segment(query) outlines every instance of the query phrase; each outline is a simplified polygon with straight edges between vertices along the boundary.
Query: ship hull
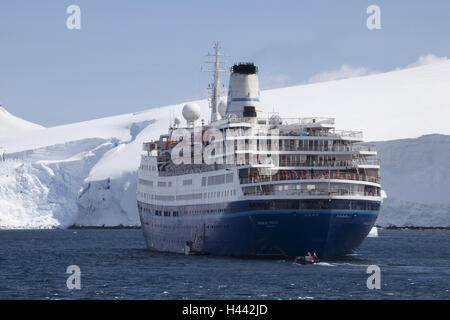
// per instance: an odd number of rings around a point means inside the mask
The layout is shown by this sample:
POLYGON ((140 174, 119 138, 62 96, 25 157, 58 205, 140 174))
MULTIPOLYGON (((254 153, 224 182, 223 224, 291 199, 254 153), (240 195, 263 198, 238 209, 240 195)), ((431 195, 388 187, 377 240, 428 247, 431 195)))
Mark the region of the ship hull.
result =
MULTIPOLYGON (((200 215, 173 217, 156 216, 149 213, 156 208, 148 207, 144 210, 145 204, 139 204, 142 227, 148 248, 152 250, 169 252, 186 253, 186 242, 197 242, 197 250, 207 254, 225 256, 250 257, 292 257, 305 255, 309 252, 314 252, 320 257, 342 256, 355 252, 375 223, 379 210, 337 209, 278 209, 250 210, 247 202, 232 205, 228 210, 219 210, 220 214, 200 215)), ((184 208, 174 208, 179 211, 184 208)), ((193 212, 202 212, 201 209, 193 212)))

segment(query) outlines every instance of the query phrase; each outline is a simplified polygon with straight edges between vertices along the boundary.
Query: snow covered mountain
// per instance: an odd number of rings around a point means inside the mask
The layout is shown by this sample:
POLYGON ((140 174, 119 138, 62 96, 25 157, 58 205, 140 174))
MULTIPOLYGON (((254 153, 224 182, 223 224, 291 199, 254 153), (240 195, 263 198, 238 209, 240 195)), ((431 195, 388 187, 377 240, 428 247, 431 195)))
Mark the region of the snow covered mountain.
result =
POLYGON ((0 105, 0 139, 8 137, 25 132, 35 131, 36 130, 43 129, 44 127, 27 121, 12 115, 5 108, 0 105))
MULTIPOLYGON (((66 227, 71 225, 96 226, 139 225, 135 194, 137 170, 139 164, 141 145, 144 140, 154 139, 167 130, 171 115, 181 117, 182 104, 155 108, 145 111, 49 128, 44 128, 15 117, 0 108, 0 146, 5 153, 4 160, 0 162, 0 228, 37 228, 66 227)), ((450 135, 450 127, 447 122, 450 117, 450 60, 425 66, 362 77, 263 91, 261 95, 264 111, 277 110, 283 117, 306 116, 334 116, 340 129, 363 130, 367 140, 400 140, 377 142, 382 163, 382 183, 388 197, 383 206, 377 224, 383 226, 439 226, 450 227, 450 201, 445 197, 449 190, 450 166, 450 136, 430 135, 417 138, 423 134, 437 133, 450 135)), ((201 107, 203 117, 208 120, 209 110, 206 100, 196 101, 201 107)))
POLYGON ((140 160, 139 156, 143 140, 149 137, 156 137, 158 133, 165 129, 169 120, 169 106, 140 113, 136 113, 55 127, 4 138, 0 138, 0 144, 6 151, 0 164, 0 228, 32 228, 67 227, 72 225, 95 226, 139 225, 135 203, 136 171, 140 160))

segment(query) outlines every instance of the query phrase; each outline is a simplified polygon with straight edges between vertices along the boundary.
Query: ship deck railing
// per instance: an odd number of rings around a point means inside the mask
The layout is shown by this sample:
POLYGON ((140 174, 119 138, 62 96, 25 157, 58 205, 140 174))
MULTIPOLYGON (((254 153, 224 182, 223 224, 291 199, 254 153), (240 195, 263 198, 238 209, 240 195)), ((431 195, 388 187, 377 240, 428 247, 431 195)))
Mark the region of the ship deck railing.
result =
POLYGON ((374 197, 379 198, 380 194, 377 192, 367 192, 351 191, 342 189, 340 190, 298 190, 278 191, 280 192, 274 191, 268 191, 256 190, 252 191, 248 190, 249 191, 244 192, 244 196, 273 196, 277 195, 290 196, 325 196, 329 197, 338 196, 355 196, 374 197))
MULTIPOLYGON (((280 146, 279 144, 271 143, 270 148, 268 143, 264 144, 260 143, 258 146, 254 143, 247 143, 241 142, 241 144, 237 144, 231 151, 241 153, 262 152, 266 152, 269 154, 273 153, 277 153, 285 151, 290 152, 329 152, 350 153, 354 153, 369 152, 369 155, 376 155, 376 150, 375 146, 367 145, 343 145, 327 146, 319 145, 311 146, 307 145, 299 146, 284 143, 280 146)), ((217 140, 218 143, 224 140, 217 140)), ((227 154, 232 154, 229 150, 227 154)), ((243 141, 245 139, 240 139, 243 141)))
POLYGON ((368 165, 373 166, 380 166, 380 160, 378 159, 339 160, 333 161, 320 160, 314 161, 285 161, 281 160, 277 163, 268 164, 264 164, 260 161, 247 159, 242 159, 242 161, 237 161, 231 164, 199 164, 195 165, 185 164, 179 165, 175 167, 171 165, 169 170, 160 171, 160 175, 165 176, 171 176, 183 174, 191 174, 207 172, 225 169, 231 169, 235 167, 251 166, 258 167, 262 167, 272 169, 283 170, 283 168, 296 168, 294 169, 285 169, 288 170, 300 170, 297 168, 304 168, 316 170, 325 170, 322 168, 335 168, 340 169, 355 168, 368 165))
MULTIPOLYGON (((311 125, 335 125, 335 118, 329 117, 297 117, 293 118, 273 117, 258 117, 258 123, 270 124, 283 125, 287 125, 296 124, 304 126, 311 125)), ((235 123, 245 123, 252 122, 254 118, 244 117, 240 117, 234 116, 229 118, 221 120, 222 122, 235 123)))
MULTIPOLYGON (((258 124, 276 125, 280 129, 279 136, 290 136, 313 137, 338 137, 342 139, 346 139, 362 141, 363 137, 363 131, 347 130, 339 130, 332 127, 334 124, 334 118, 281 118, 279 123, 273 124, 271 119, 259 119, 258 124), (329 125, 323 127, 319 126, 314 128, 314 130, 307 130, 308 127, 313 125, 329 125)), ((231 124, 245 123, 248 129, 248 127, 250 120, 246 118, 237 118, 233 119, 229 119, 225 122, 231 124)), ((245 130, 240 129, 245 135, 245 130)), ((261 137, 266 134, 260 133, 261 137)))
MULTIPOLYGON (((321 152, 376 152, 376 147, 372 145, 347 145, 325 146, 308 146, 310 145, 302 146, 294 146, 288 145, 290 146, 283 146, 278 148, 274 148, 275 151, 279 150, 280 151, 291 151, 312 152, 316 152, 314 151, 321 152)), ((259 150, 262 151, 267 151, 265 150, 259 150)))
POLYGON ((316 174, 305 171, 287 171, 283 172, 279 172, 275 175, 259 176, 252 177, 246 178, 240 178, 240 184, 250 184, 270 182, 286 181, 299 180, 330 180, 334 179, 339 180, 343 180, 362 181, 375 183, 380 184, 380 178, 378 175, 377 177, 358 174, 342 173, 332 172, 328 173, 316 174))
POLYGON ((297 161, 286 160, 280 159, 278 166, 281 167, 352 167, 350 168, 368 165, 373 166, 380 166, 380 159, 368 159, 346 160, 338 160, 332 161, 326 160, 304 161, 299 160, 297 161))
POLYGON ((301 117, 297 118, 280 118, 281 122, 284 124, 297 124, 305 126, 310 125, 319 124, 334 125, 335 123, 335 118, 329 117, 301 117))
POLYGON ((361 131, 340 130, 339 130, 335 130, 335 134, 343 139, 349 139, 362 140, 363 138, 363 132, 361 131))

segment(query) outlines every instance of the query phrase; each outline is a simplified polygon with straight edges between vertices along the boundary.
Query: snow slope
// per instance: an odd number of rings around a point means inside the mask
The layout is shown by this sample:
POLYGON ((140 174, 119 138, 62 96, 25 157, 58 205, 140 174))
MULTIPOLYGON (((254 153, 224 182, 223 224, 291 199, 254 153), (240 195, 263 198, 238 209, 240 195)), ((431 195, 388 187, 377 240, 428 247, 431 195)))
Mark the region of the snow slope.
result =
POLYGON ((266 111, 276 110, 284 117, 302 116, 327 117, 336 117, 337 125, 342 129, 363 130, 366 141, 378 141, 418 137, 422 135, 437 133, 450 135, 450 126, 448 122, 450 115, 450 59, 440 62, 418 67, 360 77, 264 91, 261 94, 262 104, 266 111))
POLYGON ((45 128, 36 124, 35 124, 14 116, 8 112, 5 108, 0 105, 0 139, 10 137, 14 135, 26 132, 34 131, 45 128))
MULTIPOLYGON (((145 111, 49 128, 40 127, 38 131, 18 131, 13 135, 0 135, 0 146, 6 150, 6 161, 0 162, 0 227, 8 228, 13 227, 19 228, 66 227, 72 225, 94 226, 139 225, 135 199, 136 185, 136 170, 139 164, 141 145, 144 140, 154 139, 167 130, 171 115, 181 117, 182 104, 155 108, 145 111)), ((304 116, 334 116, 340 129, 364 130, 367 140, 382 140, 406 138, 415 138, 427 133, 450 134, 450 127, 446 122, 450 115, 450 102, 448 90, 450 86, 450 60, 431 65, 356 78, 263 91, 261 97, 264 111, 277 110, 283 117, 304 116)), ((445 177, 450 174, 450 168, 444 164, 449 158, 448 150, 443 152, 442 140, 449 139, 443 136, 428 136, 416 139, 379 142, 382 170, 383 186, 387 191, 388 196, 377 224, 382 225, 450 226, 448 217, 449 205, 442 190, 449 190, 445 177), (409 163, 414 172, 412 176, 402 167, 398 170, 398 163, 409 163), (422 177, 431 175, 437 178, 425 180, 418 189, 422 177), (432 162, 438 158, 443 161, 438 163, 432 162)), ((208 119, 209 109, 206 100, 196 102, 201 106, 203 118, 208 119)))
POLYGON ((0 138, 0 145, 6 150, 5 161, 0 162, 0 168, 4 173, 0 179, 0 228, 21 228, 66 227, 74 224, 95 226, 140 225, 135 207, 135 172, 140 160, 139 154, 144 137, 151 136, 151 130, 164 131, 169 121, 169 112, 172 107, 168 106, 139 113, 135 113, 55 127, 5 138, 0 138), (112 181, 113 189, 105 189, 116 192, 113 197, 106 195, 100 197, 100 190, 93 194, 94 187, 86 192, 91 183, 102 185, 103 181, 112 181), (89 203, 84 207, 84 196, 90 196, 89 203))

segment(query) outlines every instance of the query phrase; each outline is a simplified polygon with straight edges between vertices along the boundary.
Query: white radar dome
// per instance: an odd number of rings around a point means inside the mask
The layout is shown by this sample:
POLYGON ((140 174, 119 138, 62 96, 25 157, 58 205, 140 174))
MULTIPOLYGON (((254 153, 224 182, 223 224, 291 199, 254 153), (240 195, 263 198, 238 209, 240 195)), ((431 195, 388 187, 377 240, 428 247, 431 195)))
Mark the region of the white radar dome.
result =
POLYGON ((270 116, 269 120, 269 124, 273 125, 277 125, 281 124, 281 119, 279 115, 273 115, 271 116, 270 116))
POLYGON ((222 118, 225 118, 226 116, 226 112, 227 106, 225 102, 225 101, 221 100, 218 107, 218 111, 222 118))
POLYGON ((201 114, 200 107, 195 103, 186 103, 188 104, 184 105, 182 112, 183 116, 186 120, 186 121, 191 122, 195 121, 199 118, 201 114))

